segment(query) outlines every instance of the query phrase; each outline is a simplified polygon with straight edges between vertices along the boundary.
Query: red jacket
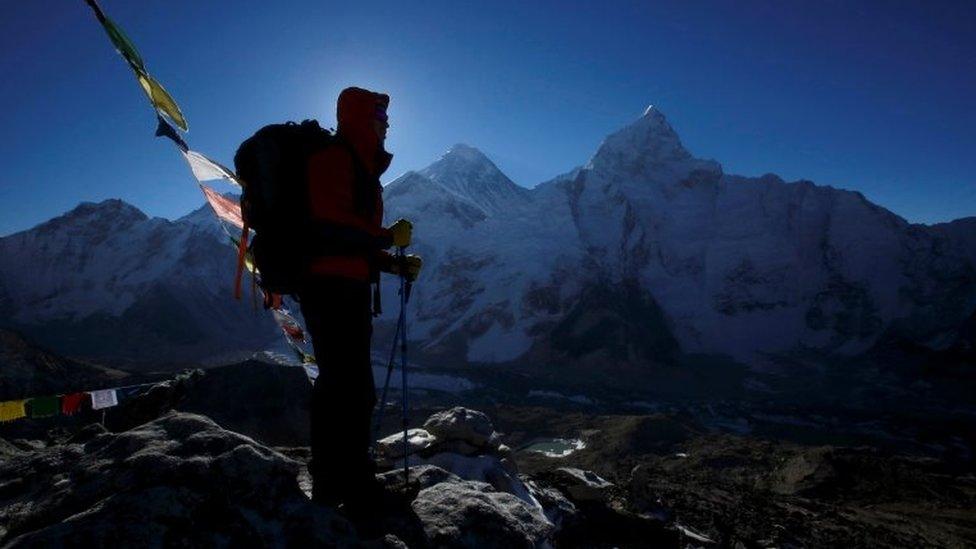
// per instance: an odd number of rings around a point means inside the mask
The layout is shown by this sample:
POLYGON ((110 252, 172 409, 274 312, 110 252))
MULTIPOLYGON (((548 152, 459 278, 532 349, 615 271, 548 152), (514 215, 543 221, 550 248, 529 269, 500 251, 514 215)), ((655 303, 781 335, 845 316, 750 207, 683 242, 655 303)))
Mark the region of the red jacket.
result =
POLYGON ((378 178, 389 166, 392 156, 384 150, 373 126, 379 108, 385 111, 389 101, 388 96, 356 88, 348 88, 340 94, 337 111, 339 138, 343 143, 333 145, 316 153, 310 158, 307 171, 310 209, 319 234, 315 236, 323 243, 323 254, 313 260, 311 270, 313 274, 338 276, 368 281, 375 276, 377 264, 388 256, 383 250, 393 243, 388 230, 382 227, 383 212, 382 189, 378 178))

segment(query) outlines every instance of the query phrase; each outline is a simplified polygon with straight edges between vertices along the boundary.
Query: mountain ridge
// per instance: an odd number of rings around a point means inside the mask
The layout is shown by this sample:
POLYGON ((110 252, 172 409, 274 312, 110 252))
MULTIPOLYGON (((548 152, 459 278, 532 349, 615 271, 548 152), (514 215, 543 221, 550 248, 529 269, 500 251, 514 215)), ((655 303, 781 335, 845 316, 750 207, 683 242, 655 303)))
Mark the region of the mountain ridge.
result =
MULTIPOLYGON (((589 339, 601 336, 616 341, 646 321, 633 311, 660 311, 663 321, 652 322, 663 341, 673 337, 683 352, 718 352, 749 362, 762 361, 764 356, 808 348, 844 354, 863 352, 891 328, 933 346, 952 339, 952 324, 976 303, 976 246, 967 234, 968 218, 937 226, 913 225, 858 193, 800 180, 789 183, 771 173, 757 178, 725 174, 717 161, 694 158, 661 112, 651 106, 639 119, 608 136, 585 165, 530 189, 517 186, 479 150, 459 143, 424 170, 407 172, 384 187, 388 220, 406 216, 416 224, 414 251, 425 257, 425 268, 412 305, 413 330, 423 351, 473 362, 507 362, 526 357, 555 361, 570 349, 597 349, 589 339), (611 288, 608 309, 581 318, 600 327, 566 324, 578 299, 596 284, 611 288), (633 298, 647 303, 642 309, 621 306, 633 298), (554 332, 564 348, 552 349, 554 332)), ((29 231, 0 238, 0 252, 17 260, 0 263, 0 298, 20 324, 56 322, 59 330, 71 333, 71 323, 104 314, 95 334, 111 333, 128 307, 169 307, 176 326, 194 327, 203 335, 194 349, 221 340, 273 339, 276 333, 266 322, 246 321, 248 338, 234 333, 243 313, 224 303, 233 260, 206 205, 174 221, 150 217, 120 200, 84 204, 29 231), (136 304, 136 295, 156 295, 154 305, 136 304)), ((615 359, 653 363, 653 357, 630 355, 621 348, 608 354, 615 359)), ((396 303, 393 286, 384 285, 386 303, 396 303)), ((145 339, 153 328, 147 325, 134 335, 145 339)), ((130 312, 144 324, 155 317, 130 312)), ((390 321, 389 314, 376 320, 381 328, 390 321)))

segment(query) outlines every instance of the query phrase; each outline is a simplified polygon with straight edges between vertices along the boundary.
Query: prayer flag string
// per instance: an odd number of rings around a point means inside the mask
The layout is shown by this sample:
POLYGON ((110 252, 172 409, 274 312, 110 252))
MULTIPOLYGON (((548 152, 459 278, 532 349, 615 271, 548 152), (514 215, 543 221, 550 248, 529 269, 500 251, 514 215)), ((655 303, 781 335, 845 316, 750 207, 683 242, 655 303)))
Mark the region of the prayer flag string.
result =
MULTIPOLYGON (((108 18, 95 0, 84 0, 92 9, 117 51, 133 71, 143 90, 156 112, 157 124, 155 136, 168 138, 181 151, 222 229, 236 245, 237 241, 225 227, 225 222, 243 230, 244 224, 240 204, 204 185, 204 181, 223 179, 243 189, 242 183, 233 171, 200 153, 192 150, 170 121, 184 132, 188 131, 188 124, 178 104, 162 85, 149 74, 144 61, 134 44, 117 24, 108 18)), ((319 372, 313 355, 307 352, 304 346, 307 342, 301 325, 284 307, 283 296, 265 293, 262 289, 265 306, 270 309, 289 347, 295 352, 299 363, 305 370, 312 383, 319 372)), ((254 265, 249 250, 245 250, 244 265, 252 275, 252 281, 260 276, 254 265)), ((112 401, 111 394, 100 395, 99 406, 112 401)), ((20 413, 15 405, 8 414, 20 413)), ((7 412, 0 409, 0 422, 7 412)), ((96 404, 94 394, 92 404, 96 404)))

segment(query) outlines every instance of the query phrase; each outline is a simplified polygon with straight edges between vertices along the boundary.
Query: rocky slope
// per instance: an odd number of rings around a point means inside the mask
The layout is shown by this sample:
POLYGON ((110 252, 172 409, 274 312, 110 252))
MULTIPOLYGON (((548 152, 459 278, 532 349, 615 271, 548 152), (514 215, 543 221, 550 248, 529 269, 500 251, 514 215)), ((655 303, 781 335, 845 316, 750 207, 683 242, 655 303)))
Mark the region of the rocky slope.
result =
MULTIPOLYGON (((823 424, 819 442, 789 443, 765 431, 750 435, 731 427, 719 430, 682 410, 651 414, 581 413, 585 403, 567 409, 500 404, 490 405, 491 415, 461 407, 414 410, 406 453, 396 417, 390 418, 376 447, 380 463, 390 470, 377 476, 391 498, 384 512, 369 520, 350 520, 343 510, 311 504, 304 434, 287 429, 303 406, 301 388, 289 380, 303 381, 299 368, 283 369, 279 379, 265 378, 256 365, 242 365, 236 377, 245 385, 265 387, 265 401, 220 388, 233 372, 208 369, 163 383, 109 411, 105 428, 94 422, 96 414, 81 414, 54 430, 48 421, 22 420, 23 430, 0 429, 0 547, 135 545, 141 546, 324 545, 403 547, 586 547, 789 546, 965 546, 976 540, 976 490, 970 454, 959 435, 972 430, 957 424, 952 431, 961 448, 940 458, 884 450, 823 424), (577 440, 576 450, 557 458, 532 449, 539 440, 577 440), (221 424, 186 409, 223 414, 221 424), (411 465, 410 481, 404 484, 402 466, 405 453, 411 465)), ((816 429, 811 418, 796 418, 796 432, 816 429)))
POLYGON ((0 329, 0 400, 18 399, 33 396, 48 395, 87 389, 95 389, 116 385, 124 385, 122 381, 129 377, 129 373, 95 364, 84 363, 62 357, 47 351, 28 342, 18 333, 7 330, 0 329))
POLYGON ((137 545, 142 546, 330 546, 423 547, 537 547, 573 545, 571 533, 583 531, 605 542, 638 541, 676 547, 680 534, 676 527, 608 505, 607 485, 577 469, 555 474, 557 481, 543 482, 519 475, 514 463, 505 464, 496 455, 503 451, 489 419, 479 412, 457 408, 427 419, 428 439, 441 449, 427 454, 427 460, 439 460, 443 467, 415 464, 406 483, 400 468, 378 476, 392 501, 368 520, 347 520, 342 510, 313 504, 307 498, 308 483, 303 464, 308 449, 288 448, 272 449, 248 437, 224 429, 204 416, 170 411, 149 422, 114 433, 94 423, 65 438, 30 444, 22 440, 0 445, 0 547, 137 545))

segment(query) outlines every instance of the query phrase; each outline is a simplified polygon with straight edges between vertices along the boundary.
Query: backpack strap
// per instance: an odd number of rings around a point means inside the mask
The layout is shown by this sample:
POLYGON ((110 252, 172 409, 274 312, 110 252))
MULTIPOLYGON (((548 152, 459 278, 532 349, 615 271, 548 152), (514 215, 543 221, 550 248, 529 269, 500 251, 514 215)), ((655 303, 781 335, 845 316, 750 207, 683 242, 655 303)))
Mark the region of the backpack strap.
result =
POLYGON ((374 186, 379 186, 379 182, 378 178, 371 177, 354 147, 344 138, 337 133, 333 142, 342 147, 348 152, 352 161, 354 177, 354 187, 353 191, 354 201, 354 205, 358 213, 363 213, 372 214, 375 210, 375 195, 367 192, 372 191, 374 186))

